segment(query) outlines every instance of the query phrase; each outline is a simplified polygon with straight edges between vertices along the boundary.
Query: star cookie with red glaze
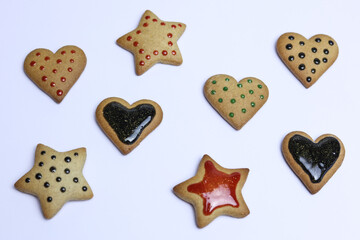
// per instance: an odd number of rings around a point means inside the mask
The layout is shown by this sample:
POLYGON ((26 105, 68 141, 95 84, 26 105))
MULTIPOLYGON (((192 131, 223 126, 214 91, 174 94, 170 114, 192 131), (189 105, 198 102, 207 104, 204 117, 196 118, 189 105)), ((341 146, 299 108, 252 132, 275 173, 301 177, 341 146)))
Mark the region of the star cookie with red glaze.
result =
POLYGON ((86 157, 86 148, 81 148, 65 152, 58 152, 55 150, 42 144, 38 144, 35 153, 35 163, 32 169, 22 177, 15 183, 15 188, 19 191, 37 196, 40 201, 41 207, 45 218, 48 219, 52 218, 62 207, 67 201, 76 200, 87 200, 93 198, 93 193, 82 173, 86 157))
POLYGON ((181 65, 183 61, 177 42, 177 41, 185 30, 186 26, 185 24, 177 22, 166 22, 158 18, 155 14, 148 10, 143 15, 137 28, 121 37, 117 40, 117 44, 123 48, 133 53, 135 61, 136 74, 141 75, 158 62, 173 65, 181 65))
POLYGON ((192 204, 195 210, 197 225, 201 228, 206 226, 217 217, 221 215, 226 215, 238 218, 246 217, 250 213, 241 193, 242 188, 247 178, 250 169, 230 169, 224 168, 219 165, 208 155, 204 155, 199 165, 199 168, 195 176, 181 183, 174 187, 174 193, 180 198, 192 204))

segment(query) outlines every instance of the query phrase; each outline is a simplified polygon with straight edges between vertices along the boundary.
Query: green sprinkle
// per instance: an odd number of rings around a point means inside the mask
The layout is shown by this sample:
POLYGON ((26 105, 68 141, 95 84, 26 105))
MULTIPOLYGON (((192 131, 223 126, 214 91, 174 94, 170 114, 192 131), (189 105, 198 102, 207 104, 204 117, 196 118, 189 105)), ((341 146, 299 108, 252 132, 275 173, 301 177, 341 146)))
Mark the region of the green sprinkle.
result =
POLYGON ((230 81, 230 79, 229 78, 225 78, 225 81, 230 81))
POLYGON ((242 113, 246 113, 246 109, 244 107, 242 110, 242 113))
POLYGON ((235 99, 231 99, 230 103, 231 102, 233 104, 237 101, 235 99))
POLYGON ((213 95, 217 92, 214 90, 212 90, 211 93, 213 95))
POLYGON ((229 115, 230 117, 234 117, 234 113, 230 112, 229 115))
POLYGON ((229 89, 226 87, 224 87, 223 90, 226 91, 229 89))
POLYGON ((260 95, 260 99, 264 99, 264 96, 262 95, 260 95))
POLYGON ((216 84, 216 82, 218 81, 214 80, 213 79, 212 84, 216 84))
POLYGON ((241 98, 243 98, 244 100, 245 96, 244 94, 243 94, 241 94, 241 98))
POLYGON ((260 83, 258 86, 259 89, 262 89, 262 85, 260 83))
POLYGON ((239 84, 236 85, 240 88, 242 88, 243 85, 239 83, 239 84))
POLYGON ((254 107, 255 107, 255 103, 253 102, 251 102, 251 106, 254 107))
POLYGON ((222 97, 221 99, 220 97, 218 100, 219 103, 222 103, 223 101, 222 97))
POLYGON ((249 90, 249 93, 252 94, 255 92, 253 90, 249 90))
POLYGON ((249 82, 247 83, 252 83, 252 80, 250 79, 246 80, 249 82))

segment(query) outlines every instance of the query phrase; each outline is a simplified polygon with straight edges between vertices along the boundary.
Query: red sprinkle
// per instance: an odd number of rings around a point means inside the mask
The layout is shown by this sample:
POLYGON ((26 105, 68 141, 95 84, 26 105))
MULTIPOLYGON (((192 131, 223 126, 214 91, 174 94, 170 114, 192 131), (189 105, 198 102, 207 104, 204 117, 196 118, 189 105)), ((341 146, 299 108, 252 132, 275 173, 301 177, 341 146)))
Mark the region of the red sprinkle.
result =
POLYGON ((74 63, 74 59, 70 59, 70 63, 74 63))
POLYGON ((175 29, 176 27, 176 25, 172 25, 171 27, 175 29))
POLYGON ((140 49, 139 52, 141 54, 145 53, 144 52, 144 49, 140 49))
POLYGON ((160 23, 162 24, 160 25, 165 26, 165 23, 163 22, 160 23))
POLYGON ((151 20, 154 22, 155 22, 159 21, 156 19, 151 20))
POLYGON ((50 59, 50 57, 46 56, 45 59, 45 61, 49 61, 50 59))
POLYGON ((162 53, 165 57, 168 53, 166 50, 163 50, 162 53))
POLYGON ((62 90, 58 90, 57 93, 58 96, 62 96, 63 95, 63 91, 62 90))
POLYGON ((145 19, 149 19, 150 17, 151 16, 146 16, 145 19))
POLYGON ((146 55, 146 59, 148 60, 152 57, 150 55, 146 55))
POLYGON ((139 65, 140 64, 142 67, 143 65, 144 67, 145 63, 144 61, 140 61, 139 65))
POLYGON ((51 82, 50 86, 53 87, 55 87, 55 83, 53 82, 51 82))
POLYGON ((52 70, 53 73, 57 73, 57 70, 55 69, 52 70))
POLYGON ((42 81, 47 81, 47 77, 45 76, 43 76, 42 79, 42 81))
POLYGON ((178 24, 179 27, 182 27, 182 24, 178 24))
POLYGON ((148 23, 144 23, 143 26, 143 27, 147 27, 148 25, 148 23))
POLYGON ((136 41, 132 44, 136 47, 137 47, 139 43, 136 41))
POLYGON ((64 55, 66 54, 66 51, 62 51, 61 54, 64 55))
POLYGON ((168 43, 169 46, 173 46, 173 44, 170 40, 168 43))
POLYGON ((46 67, 42 66, 39 66, 41 67, 38 69, 42 70, 46 67))
POLYGON ((61 82, 65 82, 66 80, 66 78, 64 77, 62 77, 60 78, 61 82))
POLYGON ((156 49, 153 53, 154 55, 158 55, 158 51, 156 49))
POLYGON ((62 61, 63 60, 59 59, 57 61, 58 64, 62 63, 62 61))
POLYGON ((36 56, 40 56, 41 55, 39 51, 38 53, 37 51, 36 56))
POLYGON ((34 62, 33 60, 30 64, 30 66, 35 66, 36 64, 35 60, 34 62))
POLYGON ((142 33, 141 32, 141 30, 139 30, 135 33, 138 34, 142 33))
POLYGON ((131 35, 130 37, 129 35, 127 38, 128 41, 131 41, 132 39, 131 35))
POLYGON ((75 50, 71 50, 72 55, 73 54, 77 52, 75 50))
POLYGON ((169 33, 166 35, 170 38, 172 38, 173 35, 170 33, 169 33))
POLYGON ((176 55, 176 51, 174 49, 172 52, 172 55, 176 55))
POLYGON ((72 68, 69 67, 68 70, 70 72, 72 72, 72 68))

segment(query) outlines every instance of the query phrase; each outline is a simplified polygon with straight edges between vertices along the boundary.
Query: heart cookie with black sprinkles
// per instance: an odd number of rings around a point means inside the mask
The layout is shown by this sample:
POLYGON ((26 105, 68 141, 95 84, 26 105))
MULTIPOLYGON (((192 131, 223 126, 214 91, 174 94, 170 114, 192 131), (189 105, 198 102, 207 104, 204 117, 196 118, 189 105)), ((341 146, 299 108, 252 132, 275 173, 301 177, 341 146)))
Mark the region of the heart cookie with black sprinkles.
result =
POLYGON ((86 158, 86 148, 81 148, 65 152, 58 152, 42 144, 38 144, 35 153, 35 163, 32 169, 22 177, 15 183, 15 188, 22 192, 28 193, 37 196, 40 201, 41 207, 45 218, 50 219, 59 211, 66 202, 73 200, 87 200, 93 198, 93 193, 89 185, 85 179, 82 173, 86 158))
POLYGON ((58 50, 55 54, 47 49, 36 49, 28 54, 24 63, 24 70, 28 77, 41 89, 58 103, 61 102, 78 79, 85 68, 87 59, 84 52, 79 48, 75 46, 64 46, 58 50))
POLYGON ((291 168, 311 193, 314 194, 318 192, 328 181, 334 174, 341 165, 344 159, 345 153, 345 149, 341 140, 334 135, 330 134, 325 134, 321 136, 314 142, 310 136, 303 132, 295 131, 288 134, 284 139, 282 145, 282 152, 285 159, 291 168))
POLYGON ((259 79, 252 77, 245 78, 237 82, 232 76, 221 74, 213 76, 207 80, 204 86, 204 94, 207 100, 222 117, 233 127, 238 130, 250 120, 260 108, 264 105, 268 98, 269 94, 267 86, 259 79))
POLYGON ((300 81, 307 89, 314 84, 330 66, 334 63, 338 56, 339 49, 335 40, 329 36, 321 34, 313 36, 309 40, 297 33, 285 33, 278 39, 276 47, 278 55, 285 64, 290 70, 300 81))
POLYGON ((153 101, 149 100, 140 100, 131 105, 121 98, 112 97, 104 100, 98 105, 96 112, 96 118, 99 125, 106 134, 124 155, 126 155, 139 145, 141 141, 157 127, 161 123, 163 115, 161 107, 153 101))

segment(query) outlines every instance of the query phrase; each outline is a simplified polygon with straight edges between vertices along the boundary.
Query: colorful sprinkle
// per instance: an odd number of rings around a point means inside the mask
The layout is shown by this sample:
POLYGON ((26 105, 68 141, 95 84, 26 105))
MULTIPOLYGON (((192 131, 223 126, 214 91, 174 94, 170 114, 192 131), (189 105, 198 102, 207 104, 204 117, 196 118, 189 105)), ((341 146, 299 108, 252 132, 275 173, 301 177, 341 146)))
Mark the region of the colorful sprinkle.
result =
POLYGON ((252 94, 255 92, 253 90, 249 90, 249 93, 252 94))
POLYGON ((230 112, 229 115, 230 117, 234 117, 234 113, 232 112, 230 112))
POLYGON ((214 80, 213 79, 212 84, 216 84, 216 82, 218 81, 214 80))
POLYGON ((211 93, 213 95, 217 92, 214 90, 212 90, 211 93))
POLYGON ((223 101, 222 97, 221 99, 220 97, 218 100, 219 103, 222 103, 223 101))
POLYGON ((145 53, 144 52, 144 49, 140 49, 139 52, 141 54, 145 53))
POLYGON ((264 95, 260 95, 260 99, 264 99, 264 95))
POLYGON ((255 103, 253 102, 251 102, 251 106, 254 107, 255 107, 255 103))
POLYGON ((230 79, 229 78, 225 78, 225 81, 230 81, 230 79))
POLYGON ((245 96, 244 94, 243 94, 241 94, 241 98, 243 98, 244 100, 245 96))
POLYGON ((242 111, 242 113, 246 113, 246 109, 244 108, 240 111, 242 111))
POLYGON ((223 90, 226 91, 228 90, 228 87, 224 87, 223 90))
POLYGON ((231 99, 230 101, 233 105, 236 101, 235 99, 231 99))
POLYGON ((34 62, 33 60, 30 64, 30 66, 35 66, 36 64, 35 60, 34 62))
POLYGON ((131 35, 130 37, 129 35, 127 38, 127 41, 131 41, 132 39, 131 35))
POLYGON ((63 91, 62 90, 58 90, 57 93, 58 96, 62 96, 63 95, 63 91))
POLYGON ((252 83, 252 80, 250 79, 246 80, 249 82, 247 83, 252 83))
POLYGON ((262 89, 262 85, 260 83, 258 86, 259 89, 262 89))
POLYGON ((240 88, 242 88, 243 85, 239 83, 239 84, 236 85, 240 88))

